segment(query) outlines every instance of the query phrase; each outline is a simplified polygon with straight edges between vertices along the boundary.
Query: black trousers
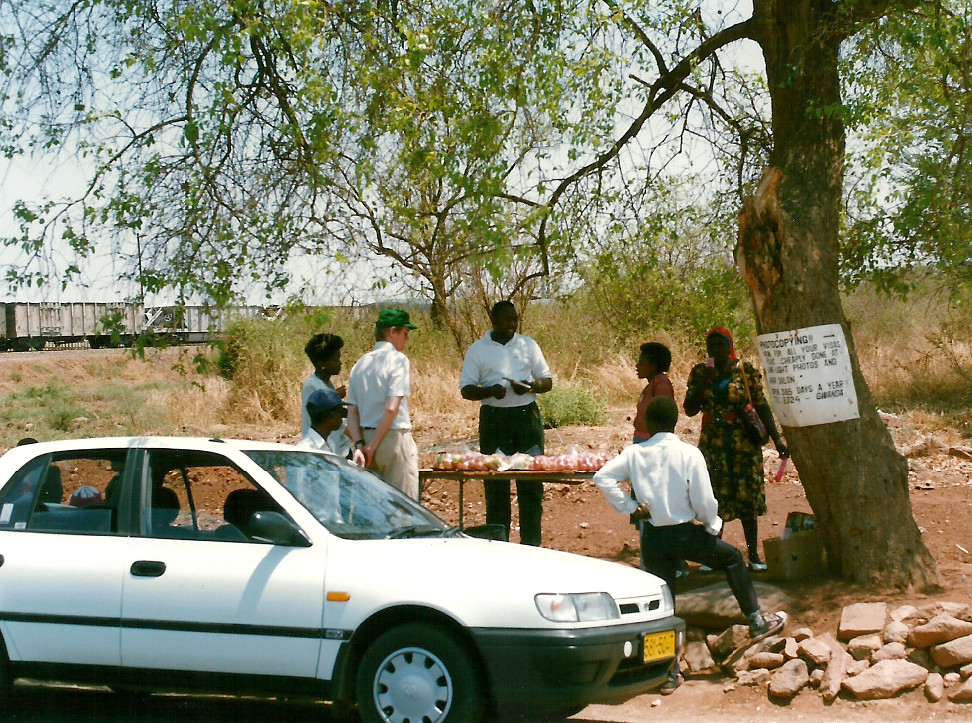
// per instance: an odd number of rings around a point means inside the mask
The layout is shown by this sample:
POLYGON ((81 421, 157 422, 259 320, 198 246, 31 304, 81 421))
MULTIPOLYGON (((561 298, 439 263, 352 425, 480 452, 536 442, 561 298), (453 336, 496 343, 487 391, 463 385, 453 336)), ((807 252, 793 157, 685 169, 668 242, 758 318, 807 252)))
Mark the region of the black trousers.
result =
POLYGON ((690 523, 661 527, 654 527, 646 521, 642 525, 640 545, 642 566, 645 570, 663 579, 668 585, 674 598, 676 574, 680 561, 686 560, 724 570, 727 582, 743 613, 748 615, 759 610, 758 598, 747 567, 739 550, 710 533, 701 525, 690 523))
MULTIPOLYGON (((483 454, 492 454, 499 450, 506 454, 520 453, 542 454, 544 449, 543 426, 538 406, 534 403, 515 407, 497 407, 481 405, 479 434, 480 450, 483 454)), ((541 482, 516 480, 516 486, 519 506, 520 536, 521 543, 536 546, 541 545, 541 530, 543 487, 541 482)), ((510 480, 485 480, 486 524, 502 524, 505 528, 509 539, 511 520, 510 480)))

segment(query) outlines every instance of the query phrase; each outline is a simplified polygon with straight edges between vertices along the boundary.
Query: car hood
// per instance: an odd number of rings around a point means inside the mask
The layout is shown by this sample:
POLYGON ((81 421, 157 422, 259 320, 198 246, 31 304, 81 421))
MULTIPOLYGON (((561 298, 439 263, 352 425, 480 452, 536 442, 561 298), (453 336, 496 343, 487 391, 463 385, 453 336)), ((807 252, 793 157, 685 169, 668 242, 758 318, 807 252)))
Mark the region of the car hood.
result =
POLYGON ((548 622, 539 615, 533 598, 538 593, 608 592, 616 601, 644 602, 644 619, 656 619, 671 613, 662 599, 662 580, 634 567, 558 551, 502 542, 460 537, 449 538, 364 541, 333 540, 329 545, 326 581, 328 591, 348 592, 354 602, 364 596, 372 606, 405 605, 415 604, 448 611, 465 625, 472 627, 563 627, 562 623, 548 622), (647 603, 651 600, 662 601, 649 612, 647 603), (389 598, 389 592, 396 602, 385 605, 380 598, 389 598))

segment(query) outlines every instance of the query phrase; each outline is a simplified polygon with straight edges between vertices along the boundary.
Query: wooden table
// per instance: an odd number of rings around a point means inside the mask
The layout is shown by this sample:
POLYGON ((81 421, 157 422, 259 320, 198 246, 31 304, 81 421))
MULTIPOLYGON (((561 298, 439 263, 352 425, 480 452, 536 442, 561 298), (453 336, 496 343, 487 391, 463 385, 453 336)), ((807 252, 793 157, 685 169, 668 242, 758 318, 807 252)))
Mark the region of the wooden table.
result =
POLYGON ((525 470, 485 471, 419 469, 420 489, 424 489, 425 480, 435 479, 456 480, 459 484, 459 530, 463 529, 464 493, 464 484, 471 481, 506 480, 535 481, 545 483, 568 484, 579 484, 594 477, 595 472, 569 471, 541 471, 525 470))

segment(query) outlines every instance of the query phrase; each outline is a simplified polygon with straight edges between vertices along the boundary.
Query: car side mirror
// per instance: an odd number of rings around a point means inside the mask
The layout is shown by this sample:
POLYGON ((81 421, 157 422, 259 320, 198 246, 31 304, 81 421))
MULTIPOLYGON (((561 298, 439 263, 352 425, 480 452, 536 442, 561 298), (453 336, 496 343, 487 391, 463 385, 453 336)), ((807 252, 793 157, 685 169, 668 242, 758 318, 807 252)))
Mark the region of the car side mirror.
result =
POLYGON ((270 511, 257 511, 251 515, 249 527, 250 537, 256 541, 279 545, 297 547, 307 547, 311 544, 299 527, 290 519, 278 512, 270 511))
POLYGON ((508 541, 505 525, 493 523, 475 526, 466 528, 461 531, 466 535, 472 537, 483 539, 501 541, 508 541))

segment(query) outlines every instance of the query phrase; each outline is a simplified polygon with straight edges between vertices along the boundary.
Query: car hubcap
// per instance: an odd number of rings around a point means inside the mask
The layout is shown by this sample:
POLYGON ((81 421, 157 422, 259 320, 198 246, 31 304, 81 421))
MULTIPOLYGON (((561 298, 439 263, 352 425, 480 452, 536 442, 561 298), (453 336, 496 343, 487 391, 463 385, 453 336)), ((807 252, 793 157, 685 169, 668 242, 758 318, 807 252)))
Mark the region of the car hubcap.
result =
POLYGON ((425 650, 417 648, 404 648, 389 655, 378 669, 375 679, 374 698, 376 706, 388 723, 434 723, 445 719, 451 706, 453 691, 452 681, 447 669, 440 659, 425 650))

